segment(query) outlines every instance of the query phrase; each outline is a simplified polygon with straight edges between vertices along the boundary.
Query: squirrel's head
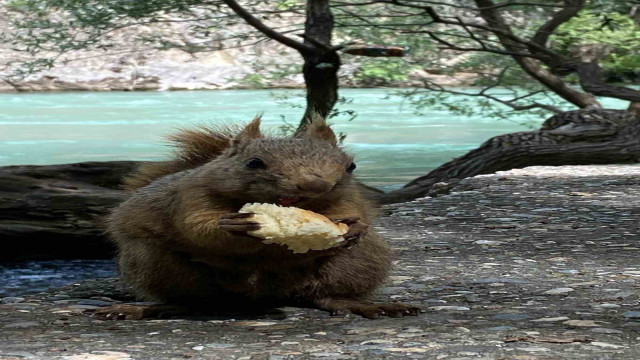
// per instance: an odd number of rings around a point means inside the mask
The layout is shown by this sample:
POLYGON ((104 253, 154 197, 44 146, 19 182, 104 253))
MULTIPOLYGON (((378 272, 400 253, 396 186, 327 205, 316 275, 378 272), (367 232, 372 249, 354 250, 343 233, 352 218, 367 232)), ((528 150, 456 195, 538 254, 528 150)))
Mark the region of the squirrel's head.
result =
POLYGON ((208 178, 215 182, 216 191, 240 202, 257 202, 274 203, 285 206, 294 206, 303 207, 322 202, 330 203, 334 197, 338 197, 352 185, 352 172, 355 168, 354 159, 340 148, 335 134, 322 118, 314 117, 313 121, 297 136, 285 138, 270 138, 263 135, 260 130, 260 117, 250 123, 232 139, 230 147, 218 157, 203 168, 208 178))

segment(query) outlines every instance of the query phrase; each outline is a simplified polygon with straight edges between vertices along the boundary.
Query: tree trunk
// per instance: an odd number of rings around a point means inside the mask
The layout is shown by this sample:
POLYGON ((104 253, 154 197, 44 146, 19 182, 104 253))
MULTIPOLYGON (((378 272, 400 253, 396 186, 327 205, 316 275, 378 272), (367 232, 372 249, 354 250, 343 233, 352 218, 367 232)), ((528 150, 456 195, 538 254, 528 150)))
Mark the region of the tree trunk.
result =
POLYGON ((602 68, 596 63, 590 62, 588 63, 581 63, 575 66, 577 72, 580 80, 580 85, 585 91, 598 96, 611 97, 630 101, 633 103, 640 103, 640 91, 630 88, 606 84, 602 68))
POLYGON ((307 105, 305 113, 300 125, 300 130, 308 124, 314 112, 320 115, 324 118, 328 117, 336 103, 338 98, 338 78, 337 73, 341 64, 339 55, 334 51, 321 54, 314 54, 305 56, 303 70, 307 93, 307 105))
POLYGON ((640 158, 640 118, 628 112, 621 110, 588 109, 567 112, 553 116, 547 120, 539 131, 511 133, 495 137, 463 156, 445 164, 425 175, 414 180, 401 189, 373 197, 383 203, 393 203, 407 201, 428 195, 434 184, 498 171, 537 165, 573 165, 627 163, 638 162, 640 158))
POLYGON ((133 170, 137 163, 126 161, 119 162, 92 162, 72 164, 39 166, 14 166, 0 167, 0 237, 3 249, 0 253, 0 261, 12 261, 30 259, 73 258, 109 258, 113 256, 113 248, 104 235, 102 223, 104 215, 126 197, 126 193, 120 189, 122 177, 133 170))
POLYGON ((304 39, 305 44, 309 45, 315 50, 300 52, 304 59, 303 72, 307 93, 307 105, 305 113, 297 131, 302 130, 310 120, 313 113, 317 113, 326 118, 330 113, 338 99, 338 71, 341 65, 339 54, 331 47, 332 34, 334 26, 334 20, 328 0, 309 0, 307 3, 304 39))

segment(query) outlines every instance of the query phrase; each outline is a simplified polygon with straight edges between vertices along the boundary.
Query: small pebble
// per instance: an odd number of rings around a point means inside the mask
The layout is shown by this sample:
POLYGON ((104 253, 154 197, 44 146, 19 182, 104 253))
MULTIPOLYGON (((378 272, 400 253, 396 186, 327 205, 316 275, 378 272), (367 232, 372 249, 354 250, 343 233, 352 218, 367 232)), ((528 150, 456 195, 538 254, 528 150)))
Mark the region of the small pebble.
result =
POLYGON ((597 305, 594 307, 605 309, 617 309, 621 307, 621 306, 617 304, 604 303, 602 304, 597 305))
POLYGON ((1 299, 0 298, 0 303, 5 304, 11 304, 23 302, 25 299, 21 297, 5 297, 1 299))
POLYGON ((40 326, 42 325, 42 323, 35 321, 28 321, 24 322, 16 322, 7 324, 2 327, 4 328, 26 328, 40 326))
POLYGON ((562 316, 564 317, 548 317, 531 320, 533 322, 555 322, 569 320, 569 319, 570 318, 562 316))
POLYGON ((628 319, 636 319, 640 318, 640 311, 628 311, 622 315, 628 319))
POLYGON ((623 331, 615 329, 603 328, 593 328, 589 330, 595 333, 610 334, 622 334, 623 332, 623 331))
POLYGON ((543 294, 550 295, 562 295, 567 294, 574 291, 574 289, 572 288, 553 288, 555 289, 548 290, 543 293, 543 294))
POLYGON ((438 311, 469 311, 470 309, 471 308, 460 306, 434 306, 428 308, 429 310, 438 311))
POLYGON ((611 348, 616 349, 621 348, 625 348, 625 346, 624 346, 613 344, 602 342, 591 342, 590 345, 596 346, 604 348, 611 348))

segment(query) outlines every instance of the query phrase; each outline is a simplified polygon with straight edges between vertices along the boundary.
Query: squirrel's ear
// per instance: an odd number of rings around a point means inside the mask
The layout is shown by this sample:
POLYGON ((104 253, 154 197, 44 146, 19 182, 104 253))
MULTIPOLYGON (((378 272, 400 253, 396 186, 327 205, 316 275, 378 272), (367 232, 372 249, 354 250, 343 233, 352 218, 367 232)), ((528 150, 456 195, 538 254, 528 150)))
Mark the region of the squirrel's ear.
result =
POLYGON ((314 138, 326 141, 330 143, 335 146, 337 146, 338 142, 336 135, 323 117, 317 113, 313 113, 311 117, 311 122, 305 127, 304 132, 300 135, 310 138, 314 138))
POLYGON ((236 145, 242 142, 248 140, 253 139, 264 138, 260 130, 261 116, 262 114, 258 115, 237 134, 233 139, 233 144, 236 145))

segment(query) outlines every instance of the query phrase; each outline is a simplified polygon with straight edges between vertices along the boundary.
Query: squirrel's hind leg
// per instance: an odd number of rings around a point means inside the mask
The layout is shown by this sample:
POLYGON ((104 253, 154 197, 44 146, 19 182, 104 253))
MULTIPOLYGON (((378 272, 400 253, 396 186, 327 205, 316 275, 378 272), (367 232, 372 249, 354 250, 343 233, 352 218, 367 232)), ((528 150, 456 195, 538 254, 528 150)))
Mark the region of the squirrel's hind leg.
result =
POLYGON ((396 318, 406 316, 416 316, 420 313, 420 308, 415 306, 399 303, 378 304, 354 299, 341 299, 325 298, 314 301, 314 304, 320 309, 328 311, 333 315, 351 312, 366 318, 373 319, 383 316, 387 316, 396 318))

